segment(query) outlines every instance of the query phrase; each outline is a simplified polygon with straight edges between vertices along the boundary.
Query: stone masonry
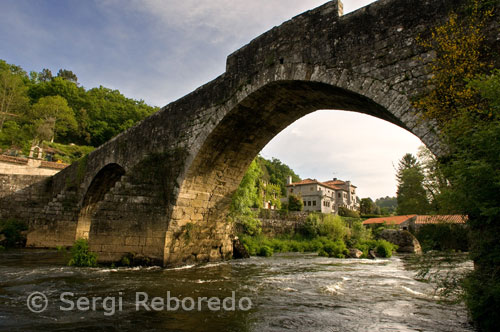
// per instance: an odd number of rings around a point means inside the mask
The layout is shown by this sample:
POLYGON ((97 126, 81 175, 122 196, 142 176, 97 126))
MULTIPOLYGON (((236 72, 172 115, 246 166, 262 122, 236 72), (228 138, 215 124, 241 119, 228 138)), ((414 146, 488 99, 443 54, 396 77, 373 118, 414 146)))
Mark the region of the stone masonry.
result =
MULTIPOLYGON (((164 107, 160 111, 101 146, 86 157, 66 168, 41 185, 30 188, 31 198, 27 200, 16 193, 0 199, 0 218, 11 217, 29 221, 28 246, 39 247, 71 245, 77 237, 88 237, 91 249, 98 252, 100 261, 116 261, 129 252, 143 255, 162 265, 225 259, 231 257, 233 230, 226 220, 230 200, 251 160, 277 133, 302 116, 320 109, 348 110, 371 115, 390 122, 415 134, 437 155, 443 154, 433 125, 420 120, 411 104, 412 99, 425 91, 429 74, 426 64, 435 55, 425 52, 415 41, 417 36, 428 37, 433 26, 444 22, 451 10, 458 10, 465 0, 381 0, 342 17, 338 1, 330 1, 322 6, 299 15, 258 37, 228 57, 225 73, 182 98, 164 107), (13 201, 22 202, 23 206, 14 208, 13 201)), ((487 41, 492 49, 499 50, 498 18, 495 14, 491 19, 487 41)))

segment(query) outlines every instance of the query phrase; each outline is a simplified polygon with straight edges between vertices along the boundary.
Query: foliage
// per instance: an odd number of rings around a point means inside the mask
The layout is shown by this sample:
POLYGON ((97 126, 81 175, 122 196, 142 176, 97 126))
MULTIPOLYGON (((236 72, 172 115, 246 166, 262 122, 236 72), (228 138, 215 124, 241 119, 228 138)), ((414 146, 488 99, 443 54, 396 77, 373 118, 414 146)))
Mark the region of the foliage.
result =
POLYGON ((436 57, 430 64, 433 76, 428 85, 433 88, 415 103, 424 118, 435 120, 440 127, 449 155, 439 160, 443 173, 450 183, 437 198, 441 211, 469 216, 468 224, 471 236, 470 257, 474 260, 475 270, 464 280, 465 298, 472 318, 478 330, 492 330, 500 325, 500 318, 496 312, 500 301, 500 244, 498 240, 500 213, 500 132, 499 91, 500 73, 497 69, 489 72, 490 67, 484 59, 494 59, 497 55, 486 49, 482 43, 484 39, 483 28, 487 19, 492 15, 498 15, 487 8, 493 2, 476 0, 472 2, 468 15, 461 20, 454 13, 445 24, 433 30, 433 37, 423 42, 424 47, 436 50, 436 57))
POLYGON ((260 221, 256 219, 255 213, 250 208, 258 206, 260 199, 258 195, 258 181, 261 174, 261 170, 254 159, 250 165, 245 174, 238 188, 233 196, 230 209, 230 217, 240 225, 245 233, 252 235, 260 233, 260 221))
POLYGON ((427 193, 423 185, 424 177, 423 171, 419 162, 412 154, 406 153, 400 161, 399 164, 396 177, 398 182, 397 195, 397 213, 401 215, 408 214, 426 214, 430 208, 427 196, 427 193))
POLYGON ((319 236, 328 238, 334 240, 343 240, 347 237, 348 233, 348 229, 345 224, 341 217, 328 214, 327 215, 316 213, 310 213, 305 222, 299 230, 299 232, 305 237, 310 239, 319 236))
POLYGON ((349 238, 347 242, 348 243, 350 247, 356 247, 357 244, 365 242, 372 239, 372 237, 373 237, 371 228, 369 228, 365 227, 362 223, 363 222, 359 220, 354 222, 353 222, 351 227, 350 230, 350 234, 349 238))
POLYGON ((289 194, 288 197, 288 211, 302 211, 304 206, 303 200, 298 196, 293 194, 289 194))
POLYGON ((344 207, 339 207, 338 214, 343 217, 355 218, 359 218, 360 216, 359 212, 358 211, 354 211, 344 207))
POLYGON ((482 57, 484 36, 482 30, 485 24, 485 19, 492 15, 492 10, 480 10, 479 5, 481 1, 475 0, 471 8, 471 12, 466 19, 460 20, 456 13, 452 13, 445 24, 434 28, 429 39, 419 39, 420 45, 436 52, 436 56, 429 66, 433 76, 428 82, 432 89, 428 93, 417 100, 414 104, 422 113, 425 118, 435 120, 441 124, 446 124, 460 113, 460 109, 467 108, 471 114, 481 114, 485 112, 490 116, 492 115, 477 100, 477 91, 471 86, 466 83, 489 67, 482 57))
POLYGON ((34 122, 36 130, 35 138, 39 140, 49 140, 53 142, 56 135, 65 136, 68 132, 77 130, 78 124, 77 124, 73 110, 68 105, 66 99, 60 96, 47 96, 39 99, 31 108, 29 115, 30 118, 35 119, 34 122))
POLYGON ((437 224, 428 224, 420 226, 415 235, 420 243, 424 252, 431 250, 445 251, 449 250, 468 251, 469 233, 468 228, 463 226, 449 223, 441 223, 437 224))
POLYGON ((61 69, 55 78, 49 69, 44 69, 41 73, 30 72, 29 77, 26 72, 19 67, 0 60, 0 145, 5 148, 23 148, 35 139, 55 139, 57 143, 99 146, 114 136, 155 112, 157 108, 146 105, 142 100, 138 101, 124 97, 119 91, 101 87, 88 90, 78 85, 76 75, 69 70, 61 69), (2 133, 4 127, 9 122, 9 133, 2 133))
POLYGON ((27 227, 25 223, 12 219, 5 220, 0 220, 0 234, 3 234, 6 238, 2 243, 7 247, 24 247, 26 240, 25 236, 22 235, 22 232, 27 230, 27 227))
POLYGON ((382 239, 375 240, 371 239, 367 239, 357 242, 354 247, 364 252, 361 258, 365 258, 369 257, 369 251, 374 251, 378 257, 391 258, 392 254, 398 247, 398 246, 387 241, 382 239))
POLYGON ((82 238, 75 241, 74 245, 71 249, 71 258, 68 264, 69 266, 86 267, 97 267, 97 254, 90 251, 89 248, 88 241, 82 238))
POLYGON ((379 207, 375 204, 371 198, 362 198, 360 204, 360 214, 365 215, 375 214, 376 215, 380 215, 381 211, 379 207))
POLYGON ((269 257, 273 255, 273 249, 270 247, 266 245, 263 245, 259 250, 257 254, 258 256, 269 257))
POLYGON ((279 185, 268 183, 260 179, 258 182, 258 196, 262 198, 259 201, 259 208, 262 202, 262 201, 269 202, 276 209, 281 209, 281 199, 280 201, 281 193, 281 189, 279 185))
POLYGON ((47 147, 51 148, 55 150, 54 159, 53 161, 57 161, 59 160, 66 163, 72 163, 93 151, 95 148, 91 146, 71 145, 67 145, 56 143, 44 142, 43 145, 47 147))
POLYGON ((27 88, 23 80, 23 74, 25 74, 19 67, 7 64, 4 60, 0 60, 0 133, 2 130, 5 122, 8 117, 15 119, 28 103, 27 92, 27 88))
POLYGON ((279 186, 282 196, 286 196, 286 188, 287 180, 288 176, 291 176, 294 183, 300 181, 300 177, 288 166, 282 163, 279 159, 275 158, 268 160, 260 156, 256 156, 256 161, 259 165, 263 171, 262 176, 263 180, 272 184, 279 186))
POLYGON ((384 215, 388 215, 394 213, 397 207, 397 199, 396 197, 392 197, 386 196, 387 197, 382 197, 375 200, 375 204, 381 209, 381 214, 384 215))

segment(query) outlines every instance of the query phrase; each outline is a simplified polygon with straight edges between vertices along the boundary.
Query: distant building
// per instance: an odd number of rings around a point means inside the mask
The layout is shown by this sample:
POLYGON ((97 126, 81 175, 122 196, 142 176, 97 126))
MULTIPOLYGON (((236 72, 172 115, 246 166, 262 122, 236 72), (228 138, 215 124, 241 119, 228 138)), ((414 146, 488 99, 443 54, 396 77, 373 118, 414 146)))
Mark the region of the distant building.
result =
POLYGON ((459 225, 465 225, 468 218, 466 216, 456 215, 417 215, 413 215, 393 216, 386 217, 372 218, 363 221, 363 225, 369 226, 378 224, 395 225, 399 227, 399 229, 406 230, 418 230, 422 225, 429 224, 434 224, 447 223, 459 225))
POLYGON ((350 181, 343 181, 336 178, 332 180, 324 182, 309 178, 293 184, 290 176, 287 184, 287 199, 290 194, 299 196, 303 200, 304 206, 304 211, 306 211, 338 214, 339 207, 343 207, 353 211, 358 211, 359 209, 360 200, 356 195, 356 186, 352 185, 350 181))
POLYGON ((414 226, 417 231, 422 225, 431 224, 437 224, 446 223, 458 225, 465 225, 468 219, 468 216, 456 215, 418 215, 416 219, 414 226))
POLYGON ((399 229, 404 230, 410 230, 413 226, 416 219, 418 216, 414 214, 412 215, 394 216, 374 218, 367 219, 363 221, 363 225, 368 226, 385 224, 389 226, 391 225, 398 226, 399 229))

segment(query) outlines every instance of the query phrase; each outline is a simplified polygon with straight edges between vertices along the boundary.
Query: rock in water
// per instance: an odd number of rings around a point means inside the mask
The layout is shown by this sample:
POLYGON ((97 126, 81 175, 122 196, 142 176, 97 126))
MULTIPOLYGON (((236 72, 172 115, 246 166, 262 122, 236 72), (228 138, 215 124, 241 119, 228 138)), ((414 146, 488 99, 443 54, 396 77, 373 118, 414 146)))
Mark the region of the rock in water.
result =
POLYGON ((386 229, 381 232, 380 237, 385 240, 395 244, 399 247, 397 250, 398 253, 406 253, 421 254, 422 250, 419 242, 416 237, 409 232, 405 230, 386 229))
POLYGON ((354 248, 350 249, 349 250, 349 257, 352 258, 360 258, 363 254, 363 252, 358 249, 354 248))
POLYGON ((246 258, 250 258, 250 256, 248 252, 244 246, 239 239, 239 238, 236 237, 233 241, 233 258, 235 259, 246 258))

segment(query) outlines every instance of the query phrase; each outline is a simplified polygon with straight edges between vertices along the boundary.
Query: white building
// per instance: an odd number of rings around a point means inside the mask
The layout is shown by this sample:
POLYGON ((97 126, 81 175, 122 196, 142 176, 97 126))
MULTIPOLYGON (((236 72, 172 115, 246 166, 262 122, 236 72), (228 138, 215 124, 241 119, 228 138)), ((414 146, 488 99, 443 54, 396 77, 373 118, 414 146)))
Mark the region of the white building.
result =
POLYGON ((324 182, 321 182, 315 179, 307 179, 294 183, 293 184, 290 176, 287 184, 287 198, 291 194, 301 197, 304 204, 304 211, 313 211, 325 213, 331 213, 338 214, 339 207, 343 207, 355 211, 359 211, 359 207, 360 203, 359 199, 356 195, 356 186, 352 185, 350 181, 343 181, 336 178, 332 180, 324 182))

